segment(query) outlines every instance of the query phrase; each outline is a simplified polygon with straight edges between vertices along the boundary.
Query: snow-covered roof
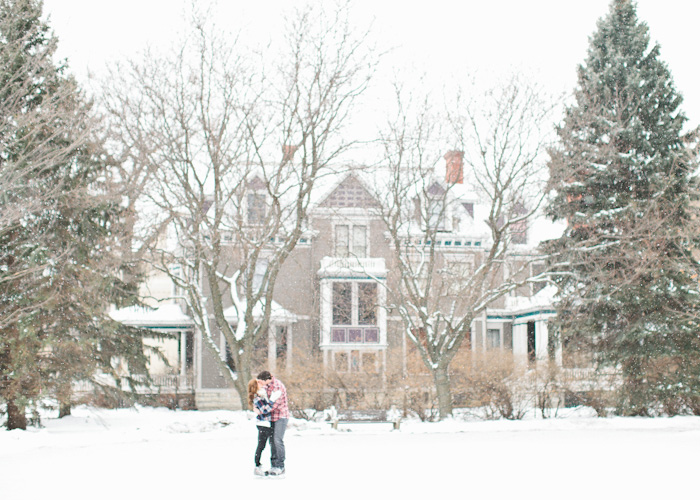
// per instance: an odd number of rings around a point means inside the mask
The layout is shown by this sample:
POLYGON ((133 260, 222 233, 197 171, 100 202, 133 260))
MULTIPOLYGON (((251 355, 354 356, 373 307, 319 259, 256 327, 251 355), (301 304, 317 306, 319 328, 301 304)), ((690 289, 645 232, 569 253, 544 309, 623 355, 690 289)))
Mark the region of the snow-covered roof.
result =
MULTIPOLYGON (((441 164, 434 169, 429 179, 416 184, 407 193, 407 209, 411 210, 412 200, 422 195, 423 189, 449 189, 446 200, 449 208, 446 218, 449 233, 455 237, 479 242, 484 247, 488 247, 491 233, 486 223, 490 210, 489 205, 479 193, 479 187, 465 178, 463 183, 448 183, 445 179, 445 167, 441 164)), ((327 167, 326 172, 317 178, 311 196, 308 214, 313 217, 314 211, 324 213, 324 209, 335 191, 346 182, 353 182, 355 188, 359 183, 373 199, 384 199, 384 192, 389 189, 388 180, 391 176, 387 168, 380 165, 368 166, 334 165, 327 167)), ((526 244, 517 246, 534 249, 541 241, 558 237, 563 229, 562 223, 554 223, 539 213, 528 219, 528 235, 526 244)), ((418 237, 424 233, 419 225, 410 225, 406 227, 409 237, 418 237)), ((176 248, 178 244, 177 235, 170 229, 167 240, 167 248, 176 248)), ((255 168, 247 172, 249 182, 253 183, 260 177, 261 171, 255 168)), ((285 197, 291 204, 294 197, 294 190, 284 189, 285 197)), ((347 214, 356 214, 361 208, 352 204, 347 214)), ((339 206, 333 206, 334 213, 338 213, 339 206)), ((291 178, 286 182, 292 182, 291 178)))
POLYGON ((326 256, 321 259, 320 267, 318 274, 321 278, 334 277, 364 277, 371 276, 378 279, 385 278, 387 274, 384 258, 372 258, 344 257, 334 257, 326 256))
MULTIPOLYGON (((270 321, 281 324, 287 324, 294 323, 298 321, 297 315, 289 311, 273 300, 271 306, 271 312, 270 321)), ((227 321, 232 324, 237 324, 238 320, 237 309, 233 306, 232 306, 224 310, 224 316, 227 321)), ((254 320, 259 321, 262 317, 262 303, 258 302, 253 309, 253 314, 254 320)), ((241 311, 244 311, 246 307, 246 300, 241 300, 241 311)))
POLYGON ((131 306, 119 309, 115 309, 109 313, 110 317, 114 320, 130 326, 147 327, 153 328, 158 327, 170 328, 177 327, 191 327, 193 323, 192 319, 182 311, 178 304, 163 304, 156 308, 151 308, 139 306, 131 306))
POLYGON ((554 309, 554 303, 557 290, 555 286, 551 285, 547 285, 531 297, 514 296, 506 298, 506 310, 515 316, 537 311, 545 311, 554 309))

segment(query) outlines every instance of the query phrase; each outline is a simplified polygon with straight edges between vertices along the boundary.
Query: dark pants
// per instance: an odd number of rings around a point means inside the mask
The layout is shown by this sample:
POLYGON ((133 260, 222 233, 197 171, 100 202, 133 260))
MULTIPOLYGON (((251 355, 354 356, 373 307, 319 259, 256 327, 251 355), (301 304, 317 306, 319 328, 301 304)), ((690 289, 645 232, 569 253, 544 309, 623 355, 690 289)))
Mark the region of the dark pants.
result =
POLYGON ((260 459, 263 451, 268 441, 271 437, 273 432, 272 427, 257 426, 258 432, 258 443, 255 455, 255 463, 256 467, 261 465, 260 459))
POLYGON ((272 429, 273 433, 271 443, 271 463, 272 467, 276 467, 284 470, 285 455, 284 436, 286 430, 288 419, 286 418, 282 418, 272 423, 272 429))

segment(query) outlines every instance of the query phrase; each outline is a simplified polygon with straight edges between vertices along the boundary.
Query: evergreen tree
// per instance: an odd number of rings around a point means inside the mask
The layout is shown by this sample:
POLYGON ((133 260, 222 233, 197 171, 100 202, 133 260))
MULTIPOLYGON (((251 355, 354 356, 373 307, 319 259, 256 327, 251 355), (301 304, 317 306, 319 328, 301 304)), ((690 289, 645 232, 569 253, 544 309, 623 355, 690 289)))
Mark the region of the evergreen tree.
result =
POLYGON ((696 135, 682 132, 686 119, 680 108, 682 99, 675 89, 668 67, 659 58, 659 44, 651 44, 647 25, 637 19, 636 4, 629 0, 612 0, 608 14, 600 20, 592 37, 585 62, 579 69, 574 103, 567 108, 563 125, 558 128, 559 145, 550 152, 550 186, 554 195, 548 208, 550 217, 568 222, 563 237, 546 243, 545 250, 552 255, 551 270, 560 292, 557 326, 570 352, 581 348, 591 353, 597 365, 621 369, 623 380, 618 393, 618 409, 622 414, 647 415, 662 411, 672 414, 689 410, 698 411, 700 365, 700 301, 698 293, 698 263, 692 254, 697 234, 691 199, 695 192, 692 175, 697 166, 689 143, 696 135))
POLYGON ((144 372, 146 366, 140 335, 108 320, 105 314, 109 303, 122 303, 134 295, 133 285, 125 286, 119 279, 121 210, 117 199, 111 196, 105 173, 109 166, 99 140, 95 136, 90 107, 63 66, 53 62, 56 42, 47 25, 41 21, 41 2, 34 0, 0 0, 0 397, 5 403, 8 429, 27 427, 26 412, 40 397, 53 395, 59 399, 64 414, 70 410, 71 385, 74 380, 91 378, 97 369, 109 373, 113 371, 111 363, 115 356, 127 357, 133 373, 144 372))

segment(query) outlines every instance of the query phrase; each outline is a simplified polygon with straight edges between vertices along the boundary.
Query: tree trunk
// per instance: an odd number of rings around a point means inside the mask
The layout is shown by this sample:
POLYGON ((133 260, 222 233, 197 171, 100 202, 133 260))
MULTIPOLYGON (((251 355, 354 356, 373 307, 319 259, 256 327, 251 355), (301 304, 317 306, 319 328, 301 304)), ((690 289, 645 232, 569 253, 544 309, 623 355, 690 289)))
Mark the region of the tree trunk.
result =
POLYGON ((17 429, 26 430, 27 425, 27 421, 24 407, 18 407, 13 400, 7 400, 7 429, 12 430, 17 429))
POLYGON ((250 375, 248 375, 238 372, 238 378, 234 380, 234 385, 238 393, 240 400, 241 404, 241 408, 244 410, 248 409, 248 398, 247 385, 249 380, 250 375))
POLYGON ((69 399, 67 402, 60 402, 59 405, 59 413, 58 418, 62 418, 71 415, 71 412, 72 406, 69 399))
POLYGON ((241 355, 236 357, 236 373, 237 377, 233 380, 235 389, 236 389, 239 395, 242 410, 248 409, 248 384, 250 379, 254 376, 251 372, 250 361, 250 355, 247 353, 252 351, 252 348, 246 347, 246 351, 241 355))
POLYGON ((433 370, 433 373, 438 401, 439 418, 442 420, 452 415, 453 410, 451 390, 449 378, 446 368, 438 367, 433 370))
POLYGON ((59 405, 59 413, 58 417, 61 418, 71 415, 71 411, 72 405, 71 401, 72 397, 72 391, 70 383, 66 384, 60 384, 57 390, 57 397, 59 405))

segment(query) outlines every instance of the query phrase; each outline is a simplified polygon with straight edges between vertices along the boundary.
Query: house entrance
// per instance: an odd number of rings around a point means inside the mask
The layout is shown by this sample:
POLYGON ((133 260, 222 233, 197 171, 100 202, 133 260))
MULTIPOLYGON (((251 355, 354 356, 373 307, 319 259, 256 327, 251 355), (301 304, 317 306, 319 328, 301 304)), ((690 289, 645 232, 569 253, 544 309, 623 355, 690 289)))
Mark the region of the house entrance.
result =
POLYGON ((535 326, 535 322, 527 322, 527 353, 529 362, 534 362, 536 359, 536 355, 535 326))

